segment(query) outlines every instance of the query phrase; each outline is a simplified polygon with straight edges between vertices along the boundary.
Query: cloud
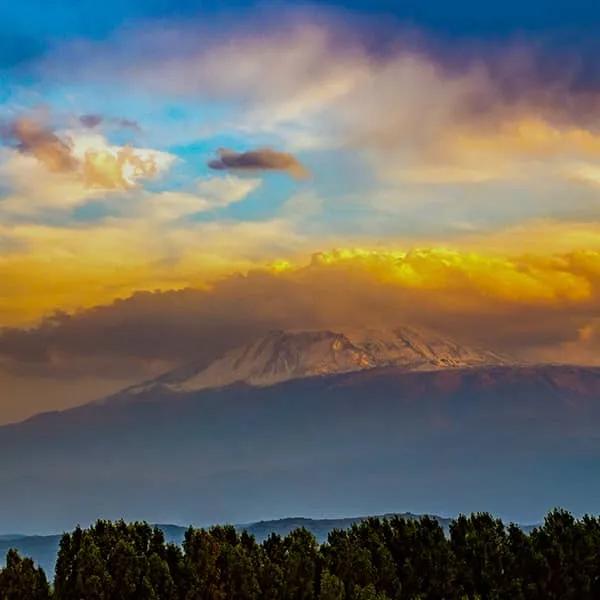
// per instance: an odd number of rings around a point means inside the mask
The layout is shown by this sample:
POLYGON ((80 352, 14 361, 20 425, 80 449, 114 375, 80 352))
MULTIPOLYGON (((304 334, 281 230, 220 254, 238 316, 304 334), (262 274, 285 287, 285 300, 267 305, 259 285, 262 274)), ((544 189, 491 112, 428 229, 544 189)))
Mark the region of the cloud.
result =
POLYGON ((0 215, 5 219, 37 219, 52 212, 71 209, 103 196, 108 192, 125 192, 139 189, 141 182, 155 178, 167 171, 175 160, 175 155, 148 148, 110 145, 104 136, 86 129, 78 129, 55 132, 37 120, 22 118, 14 121, 5 128, 5 147, 0 149, 0 175, 3 189, 0 199, 0 215))
POLYGON ((557 356, 568 356, 572 362, 585 365, 599 365, 598 357, 600 354, 600 318, 595 318, 581 325, 576 334, 558 345, 558 347, 540 349, 538 355, 542 360, 546 359, 552 362, 555 361, 557 356))
MULTIPOLYGON (((449 49, 441 41, 398 27, 383 48, 373 48, 363 33, 334 19, 302 15, 275 28, 270 20, 261 30, 228 24, 227 35, 208 35, 198 21, 174 22, 165 30, 131 28, 104 43, 82 42, 76 52, 51 55, 40 68, 58 78, 69 77, 121 87, 124 81, 135 82, 136 92, 166 107, 199 103, 210 108, 211 121, 202 127, 190 126, 188 111, 183 121, 157 119, 161 144, 176 128, 184 143, 198 142, 199 132, 250 145, 249 152, 229 150, 211 160, 213 166, 234 173, 248 173, 267 165, 304 175, 292 161, 301 152, 315 166, 314 183, 317 194, 325 197, 321 226, 353 234, 366 231, 388 238, 413 232, 424 237, 468 228, 489 231, 529 219, 545 218, 582 220, 598 211, 594 183, 600 136, 597 125, 600 108, 598 91, 573 85, 574 65, 564 60, 551 70, 543 68, 550 56, 542 44, 506 42, 449 49), (266 160, 256 144, 267 144, 291 153, 290 162, 266 160)), ((111 189, 121 189, 125 179, 99 174, 111 189)), ((168 193, 195 193, 180 184, 168 193)), ((319 228, 316 217, 306 227, 319 228)))
MULTIPOLYGON (((60 136, 39 121, 28 117, 14 119, 7 127, 9 139, 16 141, 16 148, 22 154, 34 157, 50 171, 56 173, 71 173, 81 180, 84 186, 105 189, 126 189, 135 186, 138 180, 152 177, 165 168, 173 161, 173 156, 159 151, 128 146, 121 147, 109 145, 103 136, 74 130, 65 132, 60 136)), ((94 115, 86 115, 84 127, 93 128, 92 123, 101 123, 101 117, 94 115)))
POLYGON ((8 223, 13 220, 34 220, 47 211, 62 211, 82 204, 93 198, 99 192, 83 185, 80 173, 76 171, 60 172, 49 170, 46 165, 33 156, 24 154, 14 149, 0 148, 0 174, 4 187, 0 203, 1 222, 8 223))
POLYGON ((212 207, 224 207, 242 200, 261 185, 261 179, 243 178, 228 175, 224 177, 214 177, 201 179, 196 185, 196 190, 198 194, 206 199, 212 207))
POLYGON ((396 145, 402 140, 414 142, 413 136, 432 139, 443 127, 484 128, 518 120, 525 114, 553 124, 568 123, 584 128, 594 126, 600 109, 597 81, 583 85, 586 65, 581 56, 563 53, 543 40, 520 41, 503 40, 487 43, 444 42, 398 24, 377 29, 377 22, 352 21, 332 11, 277 11, 277 18, 245 23, 242 28, 231 22, 205 25, 200 21, 172 22, 169 28, 148 26, 138 29, 129 28, 104 43, 82 42, 49 56, 39 66, 41 73, 53 77, 94 81, 132 80, 141 88, 170 97, 182 95, 212 101, 225 101, 240 108, 244 126, 281 127, 292 124, 294 133, 310 134, 341 145, 350 140, 396 145), (373 32, 383 33, 377 42, 373 32))
POLYGON ((124 118, 116 118, 118 119, 113 119, 113 123, 117 126, 121 128, 135 130, 133 131, 141 132, 142 129, 140 125, 136 120, 124 118))
POLYGON ((101 115, 93 114, 82 115, 79 119, 83 126, 92 129, 96 127, 102 123, 104 119, 101 115))
MULTIPOLYGON (((211 121, 210 128, 230 135, 267 136, 271 144, 297 151, 353 153, 372 187, 391 186, 401 190, 405 185, 478 187, 482 182, 509 182, 528 192, 552 178, 572 183, 574 165, 593 163, 598 159, 600 103, 598 80, 589 81, 589 59, 565 52, 544 40, 496 40, 485 43, 445 42, 404 26, 370 22, 368 27, 334 11, 277 11, 277 20, 268 18, 239 27, 230 22, 211 23, 210 29, 199 21, 173 22, 169 28, 128 29, 105 42, 84 42, 50 55, 37 66, 42 75, 106 83, 135 82, 136 88, 164 101, 198 101, 227 108, 224 118, 211 121)), ((212 161, 216 168, 231 168, 221 156, 212 161)), ((231 163, 240 158, 247 154, 229 151, 231 163)))
POLYGON ((137 121, 131 119, 123 118, 106 117, 99 114, 86 114, 79 117, 80 124, 89 129, 94 129, 103 123, 123 129, 130 129, 138 132, 141 131, 141 127, 137 121))
POLYGON ((86 150, 81 165, 81 171, 84 185, 88 187, 95 187, 107 190, 116 189, 127 189, 135 186, 137 180, 154 177, 158 172, 159 168, 156 160, 156 156, 152 153, 144 154, 130 147, 125 147, 117 149, 86 150))
MULTIPOLYGON (((279 256, 297 252, 305 247, 306 241, 289 222, 279 219, 245 222, 221 220, 192 221, 174 226, 164 226, 171 220, 207 208, 201 204, 207 201, 197 195, 181 198, 169 191, 166 196, 135 193, 138 212, 89 223, 54 225, 22 223, 0 224, 0 238, 6 235, 8 248, 0 257, 0 281, 4 282, 0 299, 0 324, 34 322, 59 307, 70 311, 112 301, 116 298, 128 296, 138 290, 163 290, 202 286, 208 281, 234 271, 245 271, 279 256)), ((115 198, 116 203, 125 206, 132 200, 115 198)))
POLYGON ((8 126, 9 135, 16 140, 17 148, 21 153, 33 156, 47 167, 51 172, 71 172, 77 170, 78 164, 72 153, 72 147, 69 140, 62 140, 49 129, 40 123, 28 118, 19 118, 8 126))
MULTIPOLYGON (((125 182, 117 187, 124 189, 123 193, 103 195, 94 199, 94 208, 100 211, 99 221, 107 220, 114 224, 120 221, 122 227, 131 227, 143 222, 148 226, 157 228, 169 226, 176 232, 181 233, 182 228, 195 226, 188 218, 200 213, 218 210, 242 201, 251 193, 260 187, 262 180, 255 178, 242 178, 230 175, 211 177, 202 177, 181 188, 161 191, 152 191, 132 186, 127 186, 125 182)), ((121 177, 123 169, 118 165, 118 155, 114 160, 114 171, 105 168, 100 171, 105 178, 113 172, 116 178, 121 177)), ((108 181, 102 181, 102 189, 107 190, 108 181)), ((166 235, 157 230, 155 235, 166 235)))
POLYGON ((203 178, 196 182, 194 188, 191 192, 174 191, 167 191, 155 193, 146 193, 140 196, 138 204, 131 207, 135 216, 147 219, 156 219, 160 221, 171 221, 183 217, 229 206, 245 199, 248 195, 259 187, 261 183, 260 179, 244 179, 233 176, 203 178))
MULTIPOLYGON (((600 317, 600 252, 577 252, 560 255, 528 255, 513 257, 431 248, 402 251, 342 249, 314 254, 308 264, 281 264, 249 270, 246 275, 234 274, 216 280, 201 289, 188 288, 178 291, 136 293, 127 299, 69 315, 64 313, 47 319, 32 329, 6 328, 0 336, 0 355, 17 361, 56 364, 59 358, 68 370, 69 357, 101 357, 114 359, 131 358, 177 364, 196 356, 209 360, 221 351, 273 327, 393 326, 400 322, 431 327, 464 340, 515 353, 532 353, 539 347, 555 347, 559 352, 561 342, 578 339, 580 328, 600 317)), ((556 353, 554 359, 569 362, 570 356, 556 353)))
POLYGON ((208 166, 212 169, 218 170, 257 171, 282 171, 287 173, 298 179, 306 178, 308 175, 308 171, 292 154, 278 151, 268 148, 264 148, 242 152, 236 152, 222 147, 218 152, 219 157, 208 162, 208 166))

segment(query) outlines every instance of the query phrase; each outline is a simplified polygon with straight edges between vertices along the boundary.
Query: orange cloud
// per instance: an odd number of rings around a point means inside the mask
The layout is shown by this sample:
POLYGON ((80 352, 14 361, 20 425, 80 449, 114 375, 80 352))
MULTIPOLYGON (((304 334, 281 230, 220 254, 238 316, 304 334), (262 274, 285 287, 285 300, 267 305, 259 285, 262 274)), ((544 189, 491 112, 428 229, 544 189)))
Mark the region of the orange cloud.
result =
MULTIPOLYGON (((108 145, 102 136, 74 131, 65 134, 61 137, 39 121, 28 117, 24 117, 15 120, 8 128, 9 136, 17 142, 17 149, 23 154, 32 156, 51 172, 71 175, 82 183, 84 187, 109 190, 134 188, 138 180, 153 177, 173 159, 162 152, 130 147, 113 147, 108 145)), ((92 121, 88 120, 87 129, 92 121)))
POLYGON ((27 118, 21 118, 14 121, 9 128, 10 133, 17 141, 19 151, 25 154, 31 154, 50 170, 56 172, 66 172, 75 171, 78 167, 78 161, 73 157, 71 145, 66 141, 61 139, 50 130, 34 120, 27 118))

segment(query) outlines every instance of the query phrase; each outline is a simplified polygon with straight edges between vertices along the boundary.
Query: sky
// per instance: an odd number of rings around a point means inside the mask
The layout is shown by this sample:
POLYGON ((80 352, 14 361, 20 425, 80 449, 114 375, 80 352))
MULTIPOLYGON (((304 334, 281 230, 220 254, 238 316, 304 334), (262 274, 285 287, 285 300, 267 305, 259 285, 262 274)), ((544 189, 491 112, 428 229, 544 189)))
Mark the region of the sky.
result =
POLYGON ((274 328, 419 325, 529 361, 600 364, 600 44, 600 5, 591 1, 371 1, 303 3, 269 3, 144 0, 20 1, 0 5, 0 423, 82 403, 194 359, 209 361, 225 350, 274 328))

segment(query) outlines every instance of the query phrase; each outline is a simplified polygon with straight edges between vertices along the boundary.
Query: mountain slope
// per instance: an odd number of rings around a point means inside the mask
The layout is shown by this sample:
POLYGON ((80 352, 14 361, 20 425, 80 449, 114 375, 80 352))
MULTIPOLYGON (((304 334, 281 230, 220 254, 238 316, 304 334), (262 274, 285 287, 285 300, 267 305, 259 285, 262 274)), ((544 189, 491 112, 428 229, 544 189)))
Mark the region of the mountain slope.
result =
POLYGON ((266 386, 297 378, 328 375, 392 366, 401 367, 408 370, 433 370, 443 368, 459 368, 487 365, 508 364, 508 360, 491 352, 472 349, 430 333, 424 333, 408 327, 399 327, 392 330, 377 330, 371 329, 342 332, 324 331, 274 331, 250 344, 232 350, 206 367, 196 368, 191 365, 130 389, 128 393, 137 393, 160 386, 179 391, 190 391, 220 387, 240 382, 256 386, 266 386))
POLYGON ((275 516, 318 513, 372 514, 398 509, 440 514, 485 510, 523 522, 536 522, 551 506, 562 505, 575 512, 596 511, 600 501, 600 481, 595 475, 600 467, 600 369, 554 366, 488 366, 412 372, 394 366, 333 375, 296 379, 265 387, 236 384, 228 387, 187 392, 159 387, 122 395, 112 401, 39 416, 22 423, 0 428, 0 490, 0 531, 60 530, 101 517, 147 520, 151 522, 253 522, 266 513, 275 516))

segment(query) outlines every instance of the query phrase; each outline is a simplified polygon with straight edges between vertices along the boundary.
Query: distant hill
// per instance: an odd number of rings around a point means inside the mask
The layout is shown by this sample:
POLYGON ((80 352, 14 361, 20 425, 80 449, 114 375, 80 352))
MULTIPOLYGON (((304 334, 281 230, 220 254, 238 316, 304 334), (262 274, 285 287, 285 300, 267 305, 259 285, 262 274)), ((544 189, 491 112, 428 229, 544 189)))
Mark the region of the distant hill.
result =
POLYGON ((61 535, 31 536, 18 535, 16 536, 4 535, 0 537, 0 565, 4 565, 6 553, 11 549, 17 549, 22 556, 26 556, 32 558, 43 569, 50 580, 54 572, 54 567, 61 537, 61 535))
MULTIPOLYGON (((353 525, 362 521, 370 517, 360 516, 362 517, 356 517, 332 519, 315 519, 299 517, 265 521, 261 521, 245 525, 238 525, 237 528, 246 531, 255 536, 258 541, 264 540, 272 533, 276 533, 283 536, 298 528, 304 528, 311 532, 321 544, 326 541, 328 534, 335 529, 348 529, 353 525)), ((409 519, 417 519, 422 515, 416 515, 412 513, 388 513, 390 514, 377 515, 377 518, 389 518, 394 516, 398 516, 409 519)), ((446 531, 452 519, 438 516, 433 516, 446 531)))
MULTIPOLYGON (((267 538, 272 532, 284 536, 296 529, 303 527, 311 532, 317 539, 321 543, 325 541, 330 531, 334 529, 346 529, 368 517, 362 517, 331 519, 315 519, 298 517, 266 521, 235 526, 239 531, 245 530, 256 537, 259 542, 267 538)), ((15 548, 24 556, 31 557, 50 577, 54 572, 54 567, 60 543, 61 535, 33 536, 7 534, 0 536, 0 564, 2 564, 4 557, 9 549, 15 548)), ((168 524, 159 524, 158 527, 163 531, 166 541, 178 544, 182 543, 187 527, 168 524)), ((446 531, 451 520, 435 516, 439 522, 446 531)), ((397 514, 406 518, 417 518, 420 516, 410 513, 397 514)), ((392 517, 392 513, 379 517, 392 517)))

